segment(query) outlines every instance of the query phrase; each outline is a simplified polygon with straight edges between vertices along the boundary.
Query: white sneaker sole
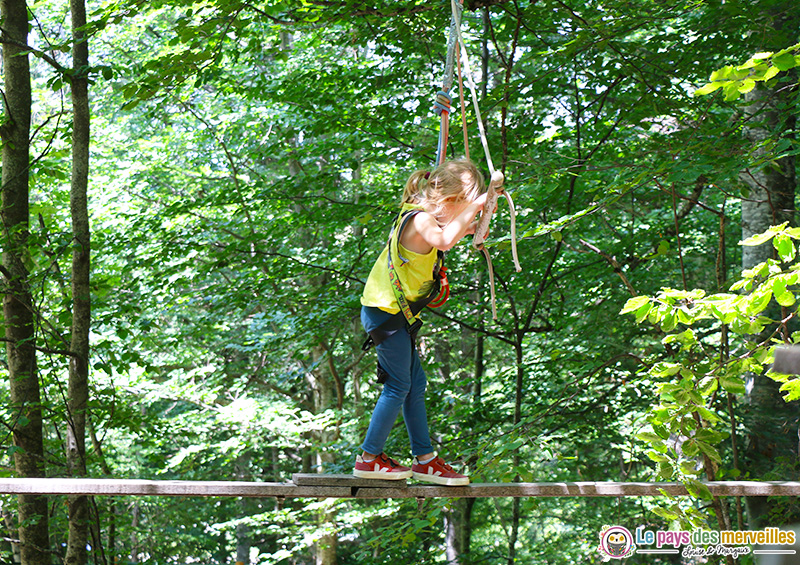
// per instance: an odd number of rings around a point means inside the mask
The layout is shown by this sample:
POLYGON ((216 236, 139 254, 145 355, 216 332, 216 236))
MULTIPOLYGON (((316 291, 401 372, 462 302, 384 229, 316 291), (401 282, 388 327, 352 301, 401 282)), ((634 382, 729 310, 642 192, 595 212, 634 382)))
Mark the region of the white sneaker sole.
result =
POLYGON ((407 479, 412 477, 412 471, 400 472, 391 472, 369 471, 354 470, 353 473, 354 477, 369 479, 392 480, 400 480, 407 479))
POLYGON ((464 486, 469 485, 469 477, 454 478, 450 478, 415 472, 413 472, 413 478, 425 482, 433 483, 446 486, 464 486))

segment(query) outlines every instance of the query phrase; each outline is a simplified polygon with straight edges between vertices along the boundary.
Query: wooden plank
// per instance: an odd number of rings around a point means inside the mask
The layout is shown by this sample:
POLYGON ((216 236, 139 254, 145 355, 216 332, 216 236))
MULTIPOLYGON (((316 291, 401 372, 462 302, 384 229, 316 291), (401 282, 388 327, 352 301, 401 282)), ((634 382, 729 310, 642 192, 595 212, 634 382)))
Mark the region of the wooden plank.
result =
MULTIPOLYGON (((376 488, 361 488, 354 494, 358 498, 433 498, 442 497, 465 498, 504 497, 622 497, 637 496, 663 496, 662 491, 673 496, 687 496, 688 492, 682 483, 614 482, 566 482, 564 483, 476 483, 461 487, 452 487, 432 485, 412 485, 406 489, 376 488)), ((800 482, 773 482, 741 481, 739 482, 709 482, 705 483, 713 494, 721 496, 800 496, 800 482)))
POLYGON ((407 487, 407 482, 405 479, 397 480, 373 479, 367 479, 356 477, 351 474, 331 474, 309 473, 296 473, 292 475, 292 482, 299 486, 328 486, 367 487, 372 488, 379 487, 398 488, 403 489, 407 487))
POLYGON ((29 478, 0 478, 0 494, 49 494, 60 495, 81 494, 103 496, 152 496, 207 497, 310 498, 348 498, 352 496, 352 489, 348 487, 300 487, 291 482, 285 483, 227 481, 175 481, 123 479, 29 478))
MULTIPOLYGON (((292 482, 283 483, 231 481, 177 481, 75 478, 0 478, 0 494, 43 494, 58 495, 81 494, 103 496, 231 497, 276 498, 433 498, 437 497, 458 498, 513 497, 588 497, 661 496, 661 490, 675 496, 687 496, 686 488, 680 483, 618 482, 507 483, 476 483, 462 487, 452 487, 417 484, 409 486, 367 487, 327 485, 298 485, 292 482)), ((721 481, 705 483, 713 494, 721 496, 800 496, 800 482, 721 481)))
POLYGON ((358 498, 403 498, 411 496, 418 498, 436 498, 445 497, 449 498, 540 497, 608 497, 631 496, 661 496, 660 488, 674 496, 685 496, 689 493, 681 483, 627 483, 605 482, 582 482, 580 483, 473 483, 468 486, 457 487, 433 485, 413 485, 403 490, 387 488, 360 488, 354 495, 358 498))

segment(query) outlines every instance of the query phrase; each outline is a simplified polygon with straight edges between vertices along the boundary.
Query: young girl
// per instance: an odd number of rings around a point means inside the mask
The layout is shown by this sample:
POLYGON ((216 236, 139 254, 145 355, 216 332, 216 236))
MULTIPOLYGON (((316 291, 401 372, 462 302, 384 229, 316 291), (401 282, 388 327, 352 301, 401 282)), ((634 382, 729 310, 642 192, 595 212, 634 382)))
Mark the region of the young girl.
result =
POLYGON ((416 330, 422 322, 417 321, 411 326, 409 320, 419 319, 410 311, 401 311, 403 295, 411 305, 428 297, 441 261, 439 251, 445 251, 456 245, 465 235, 474 233, 476 226, 475 216, 482 210, 486 198, 483 177, 471 161, 450 161, 441 165, 431 172, 417 171, 410 176, 405 186, 401 214, 410 211, 408 220, 395 225, 398 246, 393 247, 391 238, 371 270, 362 297, 362 324, 376 344, 380 372, 385 380, 362 447, 363 453, 356 457, 354 475, 363 478, 396 479, 414 478, 443 485, 467 485, 469 477, 457 473, 433 450, 429 434, 425 404, 426 378, 414 343, 416 330), (383 453, 384 445, 401 408, 409 437, 414 458, 412 468, 402 466, 383 453), (392 288, 393 277, 402 283, 402 295, 392 288))

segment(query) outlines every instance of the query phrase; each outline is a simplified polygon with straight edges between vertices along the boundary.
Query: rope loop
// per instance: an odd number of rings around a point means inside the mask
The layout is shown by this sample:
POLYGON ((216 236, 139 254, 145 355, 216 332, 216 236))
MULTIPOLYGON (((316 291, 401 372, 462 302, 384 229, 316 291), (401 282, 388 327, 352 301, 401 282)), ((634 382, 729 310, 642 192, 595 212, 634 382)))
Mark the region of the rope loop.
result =
POLYGON ((449 114, 451 111, 451 105, 452 99, 448 93, 443 91, 438 91, 436 97, 433 107, 437 115, 441 116, 443 112, 447 112, 449 114))

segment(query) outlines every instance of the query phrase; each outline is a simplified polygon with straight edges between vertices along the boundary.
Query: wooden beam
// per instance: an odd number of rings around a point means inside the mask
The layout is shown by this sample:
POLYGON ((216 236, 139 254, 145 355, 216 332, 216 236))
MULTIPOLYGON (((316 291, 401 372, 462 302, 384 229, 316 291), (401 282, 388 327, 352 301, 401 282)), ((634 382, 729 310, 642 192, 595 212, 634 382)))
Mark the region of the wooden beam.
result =
POLYGON ((376 488, 379 487, 387 487, 395 489, 400 488, 405 489, 408 485, 405 479, 396 480, 376 479, 367 479, 356 477, 351 474, 331 474, 309 473, 296 473, 292 475, 292 482, 298 486, 331 486, 362 487, 376 488))
POLYGON ((163 480, 48 478, 0 478, 0 494, 46 494, 61 495, 80 494, 102 496, 152 496, 197 497, 310 498, 318 497, 329 498, 348 498, 352 496, 352 488, 344 486, 298 486, 290 482, 284 483, 224 481, 183 481, 163 480))
MULTIPOLYGON (((416 484, 408 486, 402 484, 394 485, 381 480, 378 485, 361 486, 363 482, 347 476, 337 479, 337 475, 320 475, 316 485, 304 485, 291 482, 190 481, 72 478, 0 478, 0 494, 21 494, 121 496, 212 497, 288 498, 361 498, 365 499, 410 498, 563 497, 598 497, 663 496, 662 491, 674 496, 689 495, 681 483, 618 482, 503 483, 474 483, 468 486, 454 487, 416 484), (334 477, 326 482, 325 477, 334 477)), ((721 481, 704 483, 713 494, 720 496, 800 496, 800 482, 721 481)))
MULTIPOLYGON (((680 483, 616 482, 565 482, 561 483, 474 483, 464 487, 428 486, 414 485, 404 489, 378 488, 360 488, 353 494, 357 498, 423 498, 446 497, 462 498, 507 497, 604 497, 661 496, 665 493, 674 496, 689 496, 686 488, 680 483)), ((741 481, 739 482, 703 482, 713 494, 721 496, 800 496, 800 482, 771 482, 741 481)))

